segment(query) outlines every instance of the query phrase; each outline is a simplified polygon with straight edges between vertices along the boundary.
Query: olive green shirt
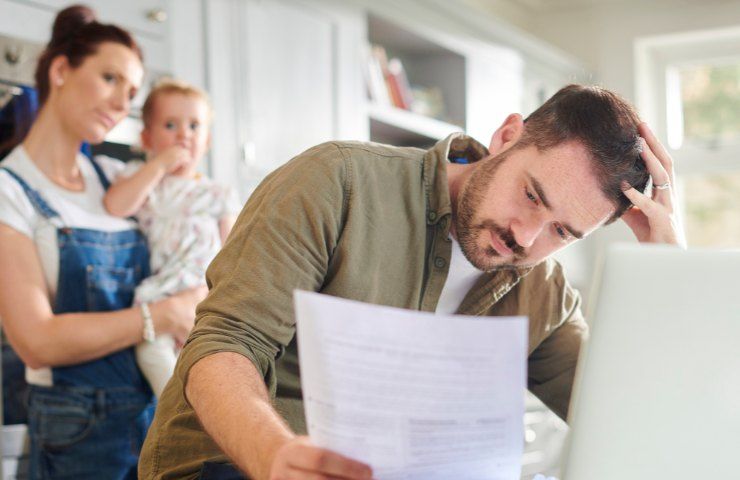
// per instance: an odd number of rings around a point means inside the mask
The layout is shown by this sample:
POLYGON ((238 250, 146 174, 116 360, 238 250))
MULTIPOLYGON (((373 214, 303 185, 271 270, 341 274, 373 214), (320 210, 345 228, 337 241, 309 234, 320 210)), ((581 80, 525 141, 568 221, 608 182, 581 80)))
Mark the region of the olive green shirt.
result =
MULTIPOLYGON (((229 461, 203 429, 183 393, 189 369, 203 357, 219 352, 235 352, 250 359, 263 376, 277 408, 296 431, 305 431, 295 344, 295 320, 291 293, 298 288, 370 303, 434 312, 446 278, 451 254, 450 228, 451 208, 446 168, 449 158, 465 157, 470 163, 488 155, 485 147, 466 136, 455 133, 428 151, 357 142, 329 142, 307 150, 268 176, 248 200, 225 246, 207 270, 208 296, 198 307, 196 325, 180 355, 174 376, 164 391, 140 458, 140 478, 196 478, 204 461, 229 461)), ((461 302, 458 313, 469 315, 525 315, 529 317, 528 388, 561 417, 566 416, 579 348, 588 330, 581 315, 579 295, 566 282, 560 265, 549 259, 533 268, 505 269, 484 273, 461 302)))

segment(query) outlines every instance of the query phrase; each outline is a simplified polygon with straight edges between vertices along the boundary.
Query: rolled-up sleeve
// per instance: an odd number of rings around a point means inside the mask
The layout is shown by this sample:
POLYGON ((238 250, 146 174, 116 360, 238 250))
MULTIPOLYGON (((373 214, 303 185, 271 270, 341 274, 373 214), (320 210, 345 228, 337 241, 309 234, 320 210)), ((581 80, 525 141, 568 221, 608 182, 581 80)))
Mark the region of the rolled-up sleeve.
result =
POLYGON ((349 162, 335 145, 328 143, 313 148, 299 155, 266 178, 244 207, 224 247, 208 268, 206 278, 209 289, 208 297, 198 306, 195 326, 181 354, 176 371, 184 388, 190 368, 202 358, 218 352, 234 352, 249 358, 261 373, 272 394, 275 389, 275 357, 294 337, 295 325, 292 297, 295 289, 315 291, 321 287, 334 249, 340 235, 351 185, 349 162))

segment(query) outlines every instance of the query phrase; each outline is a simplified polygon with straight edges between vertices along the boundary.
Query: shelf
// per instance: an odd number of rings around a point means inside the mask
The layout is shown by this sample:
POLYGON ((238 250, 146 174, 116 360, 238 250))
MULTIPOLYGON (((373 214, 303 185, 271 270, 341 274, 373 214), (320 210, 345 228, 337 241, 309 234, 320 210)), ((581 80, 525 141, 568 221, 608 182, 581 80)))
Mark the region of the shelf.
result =
POLYGON ((370 45, 378 47, 383 53, 370 62, 371 79, 375 82, 368 86, 370 97, 368 112, 370 123, 370 137, 373 141, 404 146, 428 147, 451 133, 465 131, 467 122, 466 103, 466 79, 467 65, 465 55, 438 42, 433 31, 423 32, 410 29, 390 18, 371 14, 367 18, 367 32, 370 45), (413 105, 418 101, 419 107, 424 106, 446 121, 398 108, 399 102, 393 100, 394 95, 398 98, 398 91, 404 92, 408 89, 408 95, 401 94, 404 99, 414 97, 405 103, 413 105), (390 101, 384 101, 383 95, 372 93, 382 88, 377 78, 384 78, 388 87, 390 101), (396 58, 401 74, 390 74, 390 65, 396 58), (373 75, 373 67, 383 73, 373 75))
POLYGON ((395 141, 404 139, 412 144, 429 144, 446 137, 451 133, 464 131, 464 128, 458 125, 448 123, 394 107, 372 104, 368 104, 368 112, 370 120, 387 126, 391 129, 383 129, 381 125, 379 129, 381 135, 385 131, 384 137, 394 137, 392 138, 378 138, 383 142, 395 141))

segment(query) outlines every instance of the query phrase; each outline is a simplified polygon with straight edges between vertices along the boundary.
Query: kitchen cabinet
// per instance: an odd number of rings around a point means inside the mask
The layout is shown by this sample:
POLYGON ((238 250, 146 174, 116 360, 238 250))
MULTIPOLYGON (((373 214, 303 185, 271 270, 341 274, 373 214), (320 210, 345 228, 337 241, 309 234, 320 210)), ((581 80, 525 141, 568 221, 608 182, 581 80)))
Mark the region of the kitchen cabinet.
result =
POLYGON ((245 199, 267 174, 307 148, 327 140, 367 138, 367 121, 365 117, 360 57, 364 28, 359 10, 345 7, 341 2, 324 2, 292 0, 218 0, 208 3, 208 49, 210 89, 216 113, 213 134, 211 173, 215 179, 234 185, 245 199))
MULTIPOLYGON (((99 18, 107 22, 112 22, 139 34, 154 37, 164 38, 167 34, 168 25, 167 20, 171 6, 169 0, 126 0, 126 2, 105 0, 86 0, 83 4, 88 6, 97 12, 99 18)), ((46 7, 51 10, 58 11, 72 4, 67 0, 14 0, 17 2, 39 7, 46 7)))
MULTIPOLYGON (((145 63, 148 69, 160 72, 171 72, 170 58, 171 56, 169 12, 175 2, 168 0, 128 0, 124 2, 117 2, 102 0, 90 0, 85 3, 96 11, 99 21, 117 24, 129 30, 140 44, 144 53, 145 63)), ((57 12, 73 3, 66 0, 0 0, 0 34, 44 44, 50 39, 52 25, 57 12)))

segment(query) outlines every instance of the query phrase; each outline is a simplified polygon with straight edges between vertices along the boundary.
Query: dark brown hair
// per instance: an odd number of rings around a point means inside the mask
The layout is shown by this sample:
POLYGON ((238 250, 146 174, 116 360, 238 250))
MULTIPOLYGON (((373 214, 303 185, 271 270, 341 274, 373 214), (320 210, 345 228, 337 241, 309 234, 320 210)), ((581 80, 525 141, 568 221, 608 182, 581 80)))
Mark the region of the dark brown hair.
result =
POLYGON ((633 107, 617 94, 597 86, 587 86, 572 84, 561 89, 525 120, 525 130, 515 148, 521 148, 532 145, 543 151, 569 141, 578 141, 586 147, 592 158, 592 166, 600 182, 602 191, 616 206, 616 211, 607 223, 617 220, 632 204, 623 193, 621 186, 623 180, 641 192, 645 191, 649 177, 644 162, 640 156, 641 148, 638 131, 640 120, 633 107))
POLYGON ((49 96, 49 69, 53 60, 60 55, 67 57, 70 66, 74 68, 79 67, 85 58, 96 53, 100 44, 107 42, 122 44, 136 53, 140 60, 143 60, 141 50, 129 32, 112 24, 103 24, 98 22, 94 11, 85 5, 73 5, 59 12, 53 25, 52 36, 49 42, 39 58, 35 74, 35 81, 39 96, 39 104, 43 105, 49 96))

